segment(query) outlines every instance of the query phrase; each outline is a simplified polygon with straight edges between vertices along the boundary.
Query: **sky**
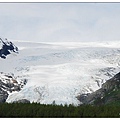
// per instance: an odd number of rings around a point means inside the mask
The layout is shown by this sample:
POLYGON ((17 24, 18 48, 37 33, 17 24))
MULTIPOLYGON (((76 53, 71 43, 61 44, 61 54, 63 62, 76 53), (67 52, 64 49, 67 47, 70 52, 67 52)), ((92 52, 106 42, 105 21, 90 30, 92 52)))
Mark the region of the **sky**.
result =
POLYGON ((90 41, 112 41, 116 40, 120 41, 120 3, 0 3, 0 36, 10 39, 17 40, 31 41, 42 42, 71 42, 90 41))

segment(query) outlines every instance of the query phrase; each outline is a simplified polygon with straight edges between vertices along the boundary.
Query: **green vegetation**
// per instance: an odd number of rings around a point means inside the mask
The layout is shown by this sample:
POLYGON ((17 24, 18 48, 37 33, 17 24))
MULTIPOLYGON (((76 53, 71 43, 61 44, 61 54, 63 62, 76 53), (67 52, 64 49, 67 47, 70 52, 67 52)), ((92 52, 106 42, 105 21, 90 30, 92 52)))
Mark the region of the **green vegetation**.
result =
POLYGON ((36 117, 42 118, 40 117, 49 118, 49 117, 53 118, 60 117, 58 118, 66 117, 64 118, 73 117, 77 118, 81 117, 86 118, 93 117, 91 118, 97 117, 95 118, 103 117, 107 117, 111 118, 115 117, 120 117, 120 104, 112 104, 97 106, 99 105, 92 106, 94 105, 84 105, 78 106, 68 105, 62 106, 64 105, 58 105, 52 104, 54 105, 48 105, 36 103, 1 103, 0 106, 0 117, 15 117, 26 118, 24 117, 33 118, 38 118, 36 117))
POLYGON ((113 89, 106 92, 105 93, 104 97, 101 98, 99 97, 95 100, 93 104, 96 105, 110 104, 114 104, 113 105, 115 104, 120 105, 120 88, 119 87, 115 89, 114 87, 113 89))

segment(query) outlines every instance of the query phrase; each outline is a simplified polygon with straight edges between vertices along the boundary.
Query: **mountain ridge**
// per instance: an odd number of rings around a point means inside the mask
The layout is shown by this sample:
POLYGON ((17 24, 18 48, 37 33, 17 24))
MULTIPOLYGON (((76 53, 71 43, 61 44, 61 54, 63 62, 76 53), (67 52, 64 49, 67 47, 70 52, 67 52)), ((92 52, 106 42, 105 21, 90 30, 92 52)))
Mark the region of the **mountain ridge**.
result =
POLYGON ((3 39, 5 38, 0 38, 0 47, 1 45, 0 52, 0 57, 4 59, 6 59, 7 55, 11 54, 12 53, 18 53, 18 47, 15 46, 12 42, 7 40, 7 38, 3 39))

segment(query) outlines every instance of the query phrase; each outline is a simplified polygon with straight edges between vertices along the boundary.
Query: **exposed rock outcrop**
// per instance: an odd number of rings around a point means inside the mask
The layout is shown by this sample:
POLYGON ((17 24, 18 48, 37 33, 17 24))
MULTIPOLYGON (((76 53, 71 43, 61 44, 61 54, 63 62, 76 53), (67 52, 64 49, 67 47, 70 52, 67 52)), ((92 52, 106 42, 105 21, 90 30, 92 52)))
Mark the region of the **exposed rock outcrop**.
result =
POLYGON ((12 53, 18 53, 18 47, 17 47, 11 42, 6 39, 2 38, 0 38, 0 57, 4 59, 6 58, 6 56, 12 53))
POLYGON ((0 103, 4 103, 6 100, 8 96, 8 93, 0 88, 0 103))
POLYGON ((18 82, 16 78, 13 76, 15 75, 11 76, 13 75, 8 75, 4 73, 0 73, 0 103, 6 102, 7 96, 8 98, 9 93, 11 93, 15 91, 19 92, 27 82, 26 78, 25 80, 22 80, 18 82))

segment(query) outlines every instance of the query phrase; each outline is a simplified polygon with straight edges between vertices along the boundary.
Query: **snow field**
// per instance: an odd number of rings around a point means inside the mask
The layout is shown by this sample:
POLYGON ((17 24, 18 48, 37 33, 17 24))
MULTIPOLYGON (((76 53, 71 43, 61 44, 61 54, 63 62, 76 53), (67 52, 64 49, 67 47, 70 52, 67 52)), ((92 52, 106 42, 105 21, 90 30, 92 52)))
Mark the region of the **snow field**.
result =
POLYGON ((56 104, 73 104, 77 105, 81 103, 75 98, 80 94, 85 93, 92 92, 100 88, 103 83, 118 72, 119 72, 119 68, 120 58, 119 59, 120 51, 119 52, 120 42, 113 43, 115 42, 108 42, 100 43, 102 42, 78 43, 39 43, 21 42, 16 41, 15 44, 19 49, 19 55, 15 56, 8 56, 6 61, 0 60, 1 67, 1 71, 8 72, 12 72, 21 79, 28 79, 27 83, 21 91, 17 93, 17 92, 12 94, 8 97, 7 102, 11 102, 15 100, 26 98, 32 102, 38 102, 47 104, 51 104, 54 100, 56 104), (6 66, 10 69, 6 69, 5 65, 6 66))

